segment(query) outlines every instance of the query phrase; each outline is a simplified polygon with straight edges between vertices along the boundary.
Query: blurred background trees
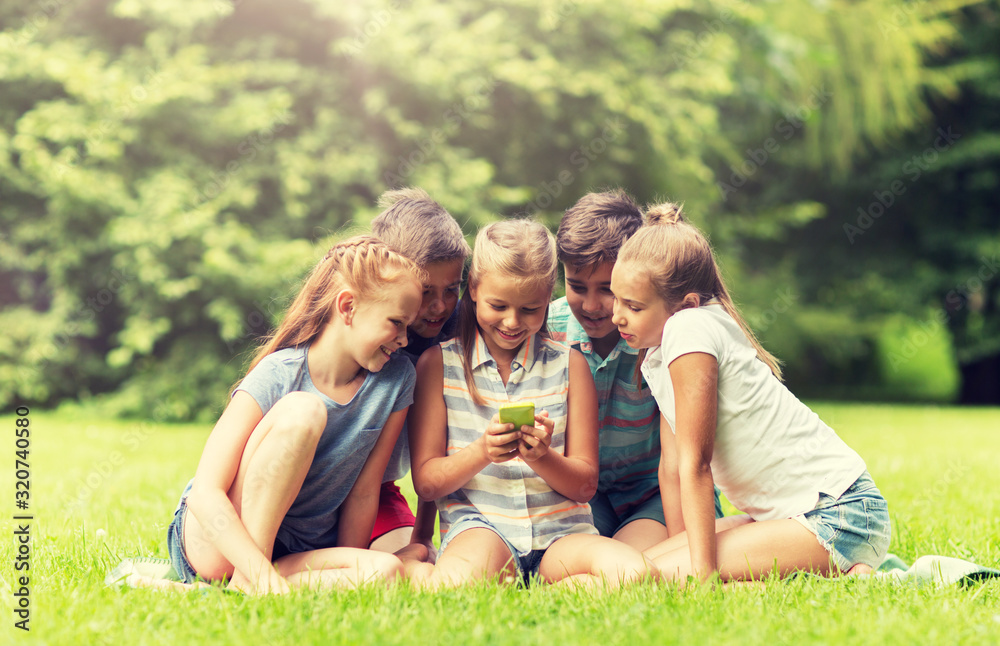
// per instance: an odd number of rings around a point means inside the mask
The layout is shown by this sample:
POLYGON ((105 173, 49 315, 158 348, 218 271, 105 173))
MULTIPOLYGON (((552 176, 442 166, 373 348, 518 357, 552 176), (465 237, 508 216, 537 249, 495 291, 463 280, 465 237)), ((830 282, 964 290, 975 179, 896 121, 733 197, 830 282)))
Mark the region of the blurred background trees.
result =
POLYGON ((766 344, 786 361, 792 390, 807 396, 983 402, 1000 401, 998 161, 1000 157, 998 2, 621 2, 579 0, 487 2, 264 0, 45 0, 33 3, 0 0, 0 408, 98 398, 111 412, 182 419, 216 417, 257 338, 276 322, 306 272, 334 238, 367 227, 381 191, 403 185, 423 186, 455 215, 469 235, 492 218, 530 213, 555 228, 562 211, 587 191, 621 185, 643 202, 676 199, 711 236, 738 300, 766 344))

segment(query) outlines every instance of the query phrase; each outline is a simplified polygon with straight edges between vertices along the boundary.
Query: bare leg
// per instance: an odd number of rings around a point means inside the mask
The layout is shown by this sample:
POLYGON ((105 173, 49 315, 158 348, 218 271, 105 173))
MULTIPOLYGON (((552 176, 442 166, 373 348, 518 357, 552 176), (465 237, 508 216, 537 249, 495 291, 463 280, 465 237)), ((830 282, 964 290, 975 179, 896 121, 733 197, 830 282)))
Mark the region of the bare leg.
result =
POLYGON ((548 548, 540 563, 539 572, 545 582, 559 582, 573 586, 614 588, 649 577, 656 577, 655 565, 638 551, 626 544, 606 537, 582 534, 573 534, 558 539, 548 548))
POLYGON ((317 550, 284 556, 275 562, 275 566, 288 582, 290 587, 307 587, 313 589, 354 588, 367 583, 391 582, 402 574, 403 566, 400 560, 391 554, 363 549, 342 547, 317 550))
MULTIPOLYGON (((769 576, 776 570, 779 576, 783 577, 796 570, 804 570, 826 575, 831 569, 830 555, 811 532, 794 520, 784 519, 749 523, 721 532, 717 536, 718 569, 723 582, 757 580, 769 576)), ((690 553, 686 544, 655 558, 655 563, 666 579, 682 580, 692 574, 690 553)))
POLYGON ((502 581, 517 574, 512 554, 502 539, 492 530, 484 528, 474 528, 462 532, 453 538, 434 566, 426 563, 418 564, 407 564, 407 574, 417 586, 428 589, 438 589, 444 587, 453 587, 479 580, 486 579, 499 575, 502 581))
MULTIPOLYGON (((644 555, 653 560, 669 552, 682 547, 686 547, 688 543, 688 537, 686 532, 682 532, 644 550, 644 555)), ((718 533, 753 522, 752 518, 748 515, 743 514, 723 517, 716 520, 716 533, 718 533)))
MULTIPOLYGON (((314 457, 317 444, 326 424, 326 407, 316 396, 296 391, 285 396, 274 405, 258 424, 247 441, 235 479, 229 491, 228 496, 247 531, 264 554, 270 559, 277 530, 299 491, 314 457)), ((245 580, 211 542, 213 536, 226 529, 213 524, 203 525, 188 511, 185 520, 185 542, 188 558, 193 568, 205 579, 215 580, 230 577, 232 587, 242 590, 253 589, 253 582, 245 580)))
POLYGON ((658 521, 650 519, 639 519, 629 523, 617 531, 613 538, 630 546, 640 551, 640 552, 660 543, 669 537, 666 527, 658 521))

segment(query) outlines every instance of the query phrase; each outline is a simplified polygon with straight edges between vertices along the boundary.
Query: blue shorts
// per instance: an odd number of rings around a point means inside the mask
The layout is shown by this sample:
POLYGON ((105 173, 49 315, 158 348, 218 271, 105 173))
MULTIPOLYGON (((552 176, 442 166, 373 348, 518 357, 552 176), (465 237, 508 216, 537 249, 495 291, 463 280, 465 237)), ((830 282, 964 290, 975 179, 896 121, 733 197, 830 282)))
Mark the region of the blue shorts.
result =
POLYGON ((532 577, 538 575, 541 560, 547 550, 532 550, 522 555, 498 530, 482 516, 466 516, 451 526, 449 530, 441 542, 441 548, 438 554, 443 554, 449 542, 462 532, 476 528, 485 528, 495 533, 504 543, 511 554, 511 559, 517 571, 521 582, 527 587, 532 577))
POLYGON ((184 529, 187 507, 187 497, 193 485, 193 478, 183 490, 171 523, 168 527, 167 534, 167 542, 169 555, 172 566, 182 582, 187 583, 192 583, 200 579, 187 558, 184 540, 184 529))
POLYGON ((846 571, 857 564, 864 564, 876 569, 881 564, 888 550, 891 536, 891 529, 887 503, 869 474, 867 469, 838 499, 820 492, 818 502, 814 509, 793 518, 812 532, 831 555, 831 559, 841 571, 846 571))
MULTIPOLYGON (((620 513, 616 512, 607 494, 599 492, 591 499, 590 504, 596 527, 601 536, 613 538, 616 533, 627 525, 637 520, 646 519, 653 520, 665 526, 665 521, 661 496, 657 488, 655 495, 635 505, 628 506, 620 513)), ((720 492, 717 486, 715 492, 715 512, 716 518, 723 518, 723 513, 720 500, 720 492)))

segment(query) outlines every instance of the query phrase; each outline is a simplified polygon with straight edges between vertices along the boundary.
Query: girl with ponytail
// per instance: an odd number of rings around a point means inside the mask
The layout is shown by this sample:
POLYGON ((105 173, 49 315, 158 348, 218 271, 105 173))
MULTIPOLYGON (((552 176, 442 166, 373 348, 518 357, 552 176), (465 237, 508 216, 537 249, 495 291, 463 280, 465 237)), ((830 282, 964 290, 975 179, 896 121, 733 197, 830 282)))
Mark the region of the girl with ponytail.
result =
POLYGON ((866 573, 879 565, 889 547, 890 529, 887 506, 861 458, 782 384, 779 362, 762 347, 734 305, 705 236, 685 220, 678 205, 664 204, 648 208, 646 223, 621 247, 610 284, 615 297, 613 319, 629 346, 642 349, 640 368, 661 410, 661 494, 665 510, 680 507, 685 531, 645 551, 667 579, 707 578, 717 573, 723 581, 748 580, 806 570, 823 574, 866 573), (750 515, 755 522, 718 530, 714 519, 714 483, 737 508, 750 515))
POLYGON ((172 566, 182 583, 227 580, 229 588, 251 593, 283 593, 294 587, 353 587, 364 581, 394 579, 403 568, 397 556, 368 550, 382 477, 412 399, 414 367, 396 351, 407 344, 406 329, 420 309, 424 273, 411 261, 370 236, 358 236, 336 244, 314 268, 274 334, 263 343, 207 441, 194 477, 184 490, 167 533, 172 566))

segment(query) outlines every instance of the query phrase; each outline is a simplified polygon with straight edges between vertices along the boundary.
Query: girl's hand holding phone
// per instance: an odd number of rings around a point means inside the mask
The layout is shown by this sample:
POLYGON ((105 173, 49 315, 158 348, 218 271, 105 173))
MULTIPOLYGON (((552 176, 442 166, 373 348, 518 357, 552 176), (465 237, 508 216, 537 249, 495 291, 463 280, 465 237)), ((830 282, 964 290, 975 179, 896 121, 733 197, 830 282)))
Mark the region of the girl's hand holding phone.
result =
POLYGON ((482 438, 487 456, 492 463, 503 463, 518 456, 518 442, 522 435, 521 430, 515 429, 513 423, 501 423, 498 415, 494 415, 482 438))
POLYGON ((538 460, 548 452, 554 428, 554 421, 548 418, 548 412, 543 410, 535 418, 535 425, 531 427, 522 427, 530 429, 530 433, 523 431, 517 445, 517 449, 520 456, 525 462, 532 462, 538 460))

